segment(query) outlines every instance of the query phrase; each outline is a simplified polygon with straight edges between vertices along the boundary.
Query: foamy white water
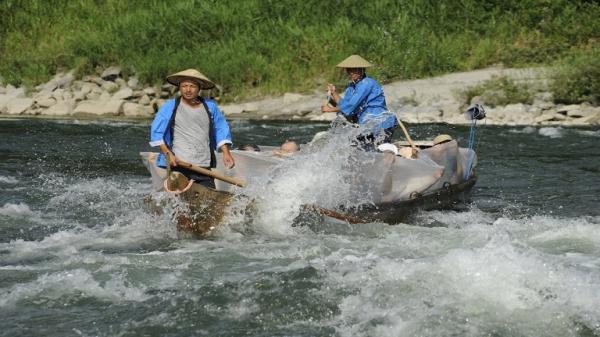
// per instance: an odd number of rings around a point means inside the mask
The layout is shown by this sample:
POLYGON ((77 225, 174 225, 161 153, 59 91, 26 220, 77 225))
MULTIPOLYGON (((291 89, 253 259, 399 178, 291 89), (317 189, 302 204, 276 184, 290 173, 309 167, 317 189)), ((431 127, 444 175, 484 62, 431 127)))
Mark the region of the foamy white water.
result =
MULTIPOLYGON (((541 129, 493 127, 480 131, 478 182, 474 189, 473 204, 462 211, 421 212, 412 220, 392 226, 385 224, 310 223, 300 227, 291 227, 299 205, 313 203, 333 207, 340 203, 368 202, 355 195, 347 176, 357 157, 338 142, 315 149, 308 147, 248 191, 259 201, 257 217, 236 213, 207 240, 180 239, 170 219, 171 208, 159 216, 145 209, 143 198, 151 193, 150 178, 136 155, 147 145, 147 125, 13 121, 8 125, 0 124, 7 143, 0 143, 0 151, 20 151, 13 164, 0 163, 0 183, 5 190, 0 195, 0 336, 243 336, 600 336, 600 235, 598 170, 593 164, 598 158, 596 129, 541 129)), ((234 122, 234 140, 276 146, 288 137, 306 142, 327 125, 234 122)), ((409 126, 410 132, 429 136, 444 132, 465 143, 468 131, 465 127, 409 126)))
POLYGON ((563 135, 564 129, 560 127, 543 127, 538 130, 540 135, 552 138, 561 138, 563 135))

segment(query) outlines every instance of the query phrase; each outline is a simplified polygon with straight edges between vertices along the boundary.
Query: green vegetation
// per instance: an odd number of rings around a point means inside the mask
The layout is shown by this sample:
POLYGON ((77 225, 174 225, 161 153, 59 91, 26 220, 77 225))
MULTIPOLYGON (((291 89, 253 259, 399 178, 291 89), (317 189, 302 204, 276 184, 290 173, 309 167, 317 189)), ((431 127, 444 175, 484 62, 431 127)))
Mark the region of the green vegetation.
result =
MULTIPOLYGON (((2 0, 0 4, 0 73, 6 82, 18 85, 32 85, 48 80, 58 71, 76 69, 79 75, 94 73, 95 69, 117 64, 122 66, 127 74, 135 73, 145 83, 163 83, 165 75, 190 67, 197 68, 224 87, 224 100, 230 100, 293 91, 309 91, 327 81, 340 81, 343 75, 333 66, 351 53, 359 53, 377 66, 370 73, 383 82, 479 68, 500 63, 506 66, 521 66, 547 64, 578 51, 592 50, 600 44, 600 5, 597 1, 575 0, 384 0, 357 1, 227 0, 128 0, 2 0)), ((588 95, 582 91, 574 95, 588 95)))
POLYGON ((600 105, 600 48, 596 48, 591 50, 578 51, 560 60, 554 64, 553 79, 550 89, 554 94, 555 101, 561 103, 580 103, 586 101, 593 103, 595 105, 600 105))
POLYGON ((473 97, 479 96, 485 104, 493 107, 503 105, 518 103, 531 104, 533 100, 533 96, 536 90, 537 89, 526 83, 520 83, 513 79, 506 76, 497 76, 499 77, 494 77, 478 85, 470 87, 460 93, 462 103, 466 106, 470 104, 473 97))

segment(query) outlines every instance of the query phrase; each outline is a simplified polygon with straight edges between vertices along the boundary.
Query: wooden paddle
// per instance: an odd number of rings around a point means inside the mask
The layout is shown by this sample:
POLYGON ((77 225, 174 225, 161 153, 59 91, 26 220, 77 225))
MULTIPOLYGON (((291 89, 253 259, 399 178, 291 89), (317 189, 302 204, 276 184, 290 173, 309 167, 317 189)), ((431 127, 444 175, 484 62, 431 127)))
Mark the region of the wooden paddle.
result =
POLYGON ((409 134, 407 130, 402 121, 398 118, 397 119, 397 120, 404 133, 404 134, 412 149, 412 156, 413 158, 417 158, 417 148, 415 144, 409 134))
POLYGON ((241 187, 245 187, 246 183, 242 180, 237 178, 226 176, 218 172, 206 169, 189 163, 178 160, 178 166, 191 170, 196 172, 228 183, 237 186, 241 187))
POLYGON ((307 211, 313 211, 326 216, 340 220, 345 221, 351 224, 365 223, 365 221, 357 217, 352 216, 345 214, 329 209, 318 206, 314 204, 306 204, 301 207, 307 211))

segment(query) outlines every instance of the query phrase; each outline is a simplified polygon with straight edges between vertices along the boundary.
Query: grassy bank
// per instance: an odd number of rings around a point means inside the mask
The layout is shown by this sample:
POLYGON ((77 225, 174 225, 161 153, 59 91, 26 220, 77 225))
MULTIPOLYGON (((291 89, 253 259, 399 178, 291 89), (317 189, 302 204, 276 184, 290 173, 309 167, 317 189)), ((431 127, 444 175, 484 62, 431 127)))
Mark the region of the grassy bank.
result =
POLYGON ((33 85, 47 80, 60 70, 76 69, 79 74, 93 73, 95 69, 117 64, 147 83, 162 83, 165 75, 189 67, 196 67, 225 88, 226 101, 284 92, 310 90, 327 81, 340 81, 343 75, 333 66, 349 54, 359 53, 377 65, 370 73, 383 82, 478 68, 500 63, 506 66, 525 66, 552 63, 581 51, 592 50, 600 44, 600 4, 594 1, 544 0, 461 0, 376 0, 360 2, 349 0, 330 2, 309 0, 179 1, 58 0, 54 1, 3 0, 0 4, 0 72, 5 82, 17 85, 33 85))

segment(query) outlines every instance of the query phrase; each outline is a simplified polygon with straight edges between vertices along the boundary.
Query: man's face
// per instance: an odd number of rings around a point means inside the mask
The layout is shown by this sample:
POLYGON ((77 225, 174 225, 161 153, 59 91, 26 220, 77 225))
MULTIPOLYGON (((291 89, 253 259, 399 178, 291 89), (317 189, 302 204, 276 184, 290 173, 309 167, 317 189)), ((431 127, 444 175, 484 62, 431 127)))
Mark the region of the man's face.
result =
POLYGON ((195 99, 198 95, 200 89, 197 83, 193 81, 189 80, 182 80, 179 85, 179 90, 181 95, 183 99, 187 100, 191 100, 195 99))
POLYGON ((355 82, 361 79, 364 74, 364 69, 362 68, 346 68, 346 72, 352 82, 355 82))

